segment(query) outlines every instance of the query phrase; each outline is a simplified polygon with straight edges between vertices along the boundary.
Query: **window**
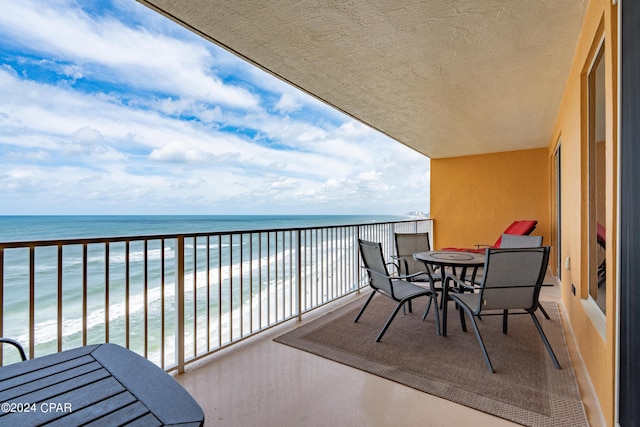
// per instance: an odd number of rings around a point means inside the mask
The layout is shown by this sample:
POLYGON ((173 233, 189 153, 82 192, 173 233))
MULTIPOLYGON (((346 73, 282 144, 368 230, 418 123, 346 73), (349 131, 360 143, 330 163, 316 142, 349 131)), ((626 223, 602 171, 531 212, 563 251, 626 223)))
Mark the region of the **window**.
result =
POLYGON ((589 296, 603 312, 606 312, 606 244, 606 165, 605 159, 607 142, 606 137, 605 67, 604 54, 604 43, 601 43, 588 74, 588 208, 588 234, 589 296))

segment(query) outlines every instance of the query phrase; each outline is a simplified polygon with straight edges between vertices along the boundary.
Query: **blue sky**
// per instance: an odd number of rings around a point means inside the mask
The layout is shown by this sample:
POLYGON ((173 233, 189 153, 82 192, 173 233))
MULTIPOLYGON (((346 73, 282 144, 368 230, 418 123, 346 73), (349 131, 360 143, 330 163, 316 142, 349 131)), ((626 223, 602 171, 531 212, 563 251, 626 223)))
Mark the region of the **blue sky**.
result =
POLYGON ((349 118, 197 36, 133 0, 31 1, 0 0, 0 215, 45 214, 400 214, 412 211, 429 211, 429 159, 349 118))

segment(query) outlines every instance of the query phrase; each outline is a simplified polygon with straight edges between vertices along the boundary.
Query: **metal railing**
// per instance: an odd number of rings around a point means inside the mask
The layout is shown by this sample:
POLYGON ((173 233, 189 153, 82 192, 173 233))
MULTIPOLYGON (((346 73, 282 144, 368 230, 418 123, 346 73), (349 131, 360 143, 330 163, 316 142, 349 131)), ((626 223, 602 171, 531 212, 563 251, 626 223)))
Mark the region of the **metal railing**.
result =
MULTIPOLYGON (((409 221, 321 227, 184 234, 0 243, 0 336, 15 338, 24 345, 30 358, 93 343, 114 342, 136 351, 167 371, 177 369, 180 373, 188 363, 358 290, 366 284, 360 268, 357 238, 382 242, 385 255, 394 254, 393 232, 431 232, 431 220, 409 221)), ((18 354, 0 349, 0 363, 11 363, 18 360, 18 354)))

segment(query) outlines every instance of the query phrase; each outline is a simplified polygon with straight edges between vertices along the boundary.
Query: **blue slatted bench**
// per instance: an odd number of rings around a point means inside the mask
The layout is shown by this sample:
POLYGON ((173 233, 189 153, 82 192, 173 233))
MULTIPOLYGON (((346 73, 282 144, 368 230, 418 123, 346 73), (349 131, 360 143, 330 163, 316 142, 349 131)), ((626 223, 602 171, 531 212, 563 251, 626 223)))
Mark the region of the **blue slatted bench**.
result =
POLYGON ((0 368, 0 426, 30 426, 119 425, 200 427, 204 422, 204 413, 197 403, 178 382, 160 368, 134 352, 114 344, 97 344, 78 348, 25 361, 0 368))

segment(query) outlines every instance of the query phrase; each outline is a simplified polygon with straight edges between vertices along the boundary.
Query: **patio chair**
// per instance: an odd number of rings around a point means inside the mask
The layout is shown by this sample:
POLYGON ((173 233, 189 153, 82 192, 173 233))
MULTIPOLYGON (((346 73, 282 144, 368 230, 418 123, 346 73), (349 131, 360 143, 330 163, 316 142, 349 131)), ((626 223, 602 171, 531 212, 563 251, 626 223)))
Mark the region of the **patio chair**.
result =
MULTIPOLYGON (((506 234, 502 234, 501 248, 517 248, 540 247, 542 246, 543 236, 516 235, 506 234)), ((507 334, 507 320, 508 310, 505 309, 503 323, 503 333, 507 334)), ((539 308, 545 318, 550 320, 550 317, 540 304, 539 308)))
POLYGON ((13 346, 19 351, 22 361, 28 360, 27 359, 27 358, 24 350, 22 346, 19 342, 12 339, 0 337, 0 344, 5 343, 5 344, 9 344, 13 346))
POLYGON ((519 248, 538 247, 542 247, 543 236, 518 235, 510 234, 503 234, 501 240, 500 248, 519 248))
MULTIPOLYGON (((423 233, 395 233, 394 237, 396 248, 396 254, 395 258, 401 275, 408 276, 408 281, 428 283, 430 288, 435 291, 442 292, 442 286, 436 286, 436 282, 441 284, 442 278, 440 271, 435 269, 430 265, 414 259, 413 254, 419 252, 426 252, 431 250, 428 231, 423 233)), ((431 306, 431 299, 423 317, 425 318, 428 313, 431 306)), ((434 294, 434 303, 437 303, 437 294, 434 294)))
MULTIPOLYGON (((358 322, 358 321, 371 301, 374 296, 378 293, 398 302, 394 310, 378 335, 375 341, 379 342, 397 314, 400 308, 407 304, 411 313, 411 301, 416 298, 424 296, 430 298, 429 305, 434 297, 433 291, 410 282, 411 276, 401 276, 395 277, 390 275, 383 257, 382 247, 380 243, 363 240, 359 239, 359 247, 364 266, 367 271, 369 279, 369 284, 373 291, 353 322, 358 322)), ((440 326, 438 310, 434 310, 436 313, 436 325, 439 331, 440 326)))
POLYGON ((431 250, 429 240, 429 233, 424 233, 394 233, 394 237, 396 250, 396 255, 392 258, 396 259, 399 269, 399 273, 403 275, 407 275, 420 272, 421 274, 411 281, 430 281, 423 262, 417 261, 413 258, 413 254, 417 252, 425 252, 431 250))
POLYGON ((462 251, 484 253, 486 248, 500 248, 502 243, 502 237, 504 234, 525 236, 531 234, 536 227, 537 223, 537 220, 518 220, 520 221, 515 221, 507 227, 494 243, 493 245, 485 244, 476 244, 474 248, 456 248, 452 247, 448 248, 444 248, 441 250, 462 251))
MULTIPOLYGON (((542 247, 543 236, 516 235, 506 234, 501 235, 501 248, 517 248, 538 247, 542 247)), ((484 269, 480 268, 476 277, 475 283, 478 284, 482 281, 483 270, 484 269)))
MULTIPOLYGON (((445 277, 443 299, 455 301, 461 309, 460 316, 462 330, 466 332, 465 311, 471 320, 489 372, 495 372, 490 360, 475 319, 477 316, 503 315, 505 310, 523 310, 519 312, 508 314, 529 314, 532 319, 543 342, 556 368, 560 369, 559 363, 549 343, 535 314, 539 306, 539 295, 547 267, 550 247, 541 247, 537 248, 486 249, 486 256, 483 280, 479 286, 472 286, 451 275, 445 277), (453 287, 452 283, 461 288, 467 288, 474 293, 457 293, 453 287)), ((442 335, 446 337, 447 321, 447 306, 445 302, 443 312, 442 335)))

